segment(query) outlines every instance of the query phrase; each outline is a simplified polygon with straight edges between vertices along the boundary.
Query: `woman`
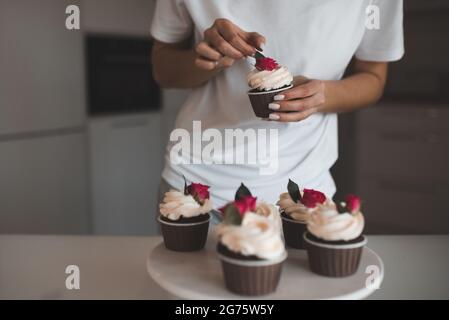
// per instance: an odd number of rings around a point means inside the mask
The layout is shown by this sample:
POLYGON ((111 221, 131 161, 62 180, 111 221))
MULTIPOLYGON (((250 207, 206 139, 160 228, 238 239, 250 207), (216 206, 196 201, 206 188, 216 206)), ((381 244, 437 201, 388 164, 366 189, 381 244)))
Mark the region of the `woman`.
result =
POLYGON ((285 191, 288 178, 298 181, 301 186, 321 190, 330 198, 335 192, 335 185, 329 171, 338 157, 337 124, 337 113, 351 111, 373 104, 381 97, 387 75, 387 63, 401 58, 403 54, 402 0, 349 0, 345 2, 330 0, 218 0, 214 1, 182 0, 158 0, 151 30, 155 42, 152 56, 155 78, 162 87, 193 89, 178 115, 175 127, 191 131, 193 121, 200 120, 202 131, 209 128, 226 129, 276 129, 278 133, 278 153, 279 167, 275 175, 261 175, 258 165, 188 164, 174 164, 170 159, 170 143, 167 152, 166 163, 162 176, 162 192, 169 187, 182 188, 184 176, 189 180, 211 185, 211 195, 217 207, 232 198, 237 187, 242 181, 260 198, 274 203, 280 193, 285 191), (281 64, 287 66, 294 76, 294 85, 269 105, 272 110, 269 121, 262 121, 254 116, 247 94, 246 76, 252 69, 252 57, 258 49, 266 55, 274 58, 281 64), (345 72, 351 61, 351 72, 345 72), (367 19, 373 19, 374 23, 367 24, 367 19))

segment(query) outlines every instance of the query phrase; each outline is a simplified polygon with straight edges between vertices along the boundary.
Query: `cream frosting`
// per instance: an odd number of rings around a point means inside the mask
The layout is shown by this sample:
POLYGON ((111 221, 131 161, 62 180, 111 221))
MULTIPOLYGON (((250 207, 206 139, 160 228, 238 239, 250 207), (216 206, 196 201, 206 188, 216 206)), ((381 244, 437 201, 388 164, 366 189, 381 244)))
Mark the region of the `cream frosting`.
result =
POLYGON ((271 204, 269 204, 263 201, 258 201, 257 204, 256 208, 256 212, 257 214, 265 217, 272 221, 279 230, 281 230, 282 224, 281 218, 279 213, 275 206, 271 204))
POLYGON ((253 89, 256 89, 260 91, 266 91, 280 88, 291 84, 293 80, 293 76, 292 75, 287 68, 283 66, 280 66, 275 69, 270 71, 266 70, 261 70, 255 69, 250 72, 247 78, 248 85, 253 89))
POLYGON ((190 195, 186 195, 179 191, 174 190, 170 190, 164 194, 163 202, 159 206, 161 215, 169 219, 174 221, 178 220, 182 217, 186 218, 200 216, 198 215, 209 213, 212 209, 212 203, 209 198, 205 200, 203 205, 201 205, 190 195))
POLYGON ((270 215, 266 216, 253 212, 247 212, 244 216, 241 225, 229 225, 222 223, 217 228, 217 234, 222 244, 226 246, 230 250, 248 256, 254 255, 262 259, 273 260, 282 256, 285 252, 285 247, 281 237, 279 226, 277 225, 276 220, 271 218, 270 215))
POLYGON ((312 213, 308 221, 307 228, 310 233, 321 239, 329 241, 337 241, 342 240, 347 241, 355 239, 361 235, 364 227, 364 218, 362 212, 350 213, 351 212, 339 213, 336 208, 334 203, 330 204, 317 205, 318 209, 312 213))

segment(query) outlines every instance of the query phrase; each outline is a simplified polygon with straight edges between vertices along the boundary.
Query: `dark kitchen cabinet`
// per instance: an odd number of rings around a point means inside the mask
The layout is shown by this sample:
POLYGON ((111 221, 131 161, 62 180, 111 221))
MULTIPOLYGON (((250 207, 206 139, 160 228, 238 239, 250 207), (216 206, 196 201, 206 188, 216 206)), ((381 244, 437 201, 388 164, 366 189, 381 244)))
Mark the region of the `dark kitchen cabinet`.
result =
POLYGON ((449 126, 449 106, 429 104, 414 105, 409 103, 405 104, 384 103, 376 107, 368 108, 357 113, 355 123, 355 161, 354 174, 355 188, 364 200, 364 210, 367 222, 367 232, 380 233, 449 233, 449 203, 447 199, 449 195, 449 126))

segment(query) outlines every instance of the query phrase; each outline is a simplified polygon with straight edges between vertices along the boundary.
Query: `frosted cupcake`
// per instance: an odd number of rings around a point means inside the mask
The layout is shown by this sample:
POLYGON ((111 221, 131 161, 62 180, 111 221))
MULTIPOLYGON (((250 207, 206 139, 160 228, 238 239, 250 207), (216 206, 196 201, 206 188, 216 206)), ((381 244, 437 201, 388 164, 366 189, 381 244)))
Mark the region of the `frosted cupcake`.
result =
POLYGON ((236 200, 221 209, 224 219, 222 223, 217 227, 217 234, 219 241, 217 248, 218 254, 221 261, 224 278, 227 289, 237 294, 254 296, 268 294, 275 291, 280 279, 283 263, 287 256, 284 244, 281 238, 279 220, 279 214, 275 206, 259 201, 248 192, 241 193, 242 188, 248 190, 242 185, 236 195, 236 200))
POLYGON ((364 217, 360 210, 360 199, 356 196, 352 195, 348 195, 345 202, 338 205, 332 203, 328 203, 323 205, 318 205, 318 209, 310 216, 307 226, 308 231, 304 234, 309 260, 309 264, 312 271, 321 275, 333 277, 342 277, 354 274, 358 269, 363 249, 368 240, 362 235, 364 227, 364 217))
POLYGON ((277 203, 281 215, 284 237, 287 246, 297 249, 305 249, 305 245, 303 235, 307 228, 307 223, 312 213, 318 209, 318 205, 327 202, 331 203, 331 200, 327 200, 325 195, 321 192, 311 189, 304 189, 301 191, 296 183, 289 179, 287 188, 288 192, 283 193, 279 196, 279 200, 277 203))
POLYGON ((210 217, 209 213, 212 209, 212 205, 208 189, 210 187, 197 183, 193 183, 188 186, 186 182, 184 189, 184 193, 173 189, 164 194, 163 202, 160 205, 160 213, 158 220, 160 224, 165 246, 168 249, 176 251, 194 251, 202 249, 206 243, 210 217))
POLYGON ((272 102, 275 95, 278 95, 279 93, 292 87, 293 76, 285 66, 279 66, 274 59, 264 56, 257 51, 255 57, 256 60, 255 69, 250 72, 247 78, 248 85, 251 89, 247 92, 252 106, 256 116, 262 118, 268 118, 270 113, 274 112, 268 108, 268 104, 272 102))

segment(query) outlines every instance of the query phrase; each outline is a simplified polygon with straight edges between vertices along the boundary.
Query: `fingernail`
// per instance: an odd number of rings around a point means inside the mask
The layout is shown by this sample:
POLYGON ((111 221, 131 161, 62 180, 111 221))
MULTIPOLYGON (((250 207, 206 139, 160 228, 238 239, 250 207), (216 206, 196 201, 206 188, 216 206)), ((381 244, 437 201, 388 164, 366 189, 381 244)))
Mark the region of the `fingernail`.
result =
POLYGON ((280 105, 275 103, 269 103, 268 108, 272 110, 276 110, 280 109, 280 105))
POLYGON ((276 114, 272 113, 270 114, 269 115, 269 119, 274 120, 279 120, 280 118, 280 116, 276 114))
POLYGON ((263 43, 262 42, 259 48, 260 51, 263 51, 265 44, 263 43))
POLYGON ((272 98, 276 101, 284 100, 285 96, 286 95, 277 95, 272 98))

